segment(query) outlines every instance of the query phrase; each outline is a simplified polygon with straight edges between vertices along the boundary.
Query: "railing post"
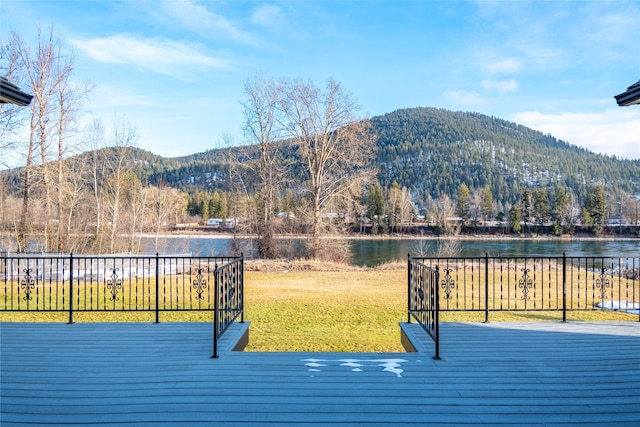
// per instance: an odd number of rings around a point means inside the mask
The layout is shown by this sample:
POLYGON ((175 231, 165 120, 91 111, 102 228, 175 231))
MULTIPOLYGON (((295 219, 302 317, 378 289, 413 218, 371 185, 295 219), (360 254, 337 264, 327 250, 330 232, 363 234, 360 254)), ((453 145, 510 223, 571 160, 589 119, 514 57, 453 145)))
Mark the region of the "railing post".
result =
POLYGON ((216 267, 214 271, 214 303, 213 336, 213 353, 212 358, 218 358, 217 345, 218 347, 218 335, 219 311, 219 307, 218 286, 219 288, 218 279, 218 268, 216 267))
POLYGON ((69 276, 70 280, 70 284, 69 305, 69 320, 68 324, 73 324, 73 284, 74 280, 73 269, 73 253, 70 253, 69 259, 70 261, 70 272, 69 276))
POLYGON ((407 289, 407 312, 408 318, 407 323, 411 323, 411 274, 412 276, 411 268, 412 266, 410 253, 408 253, 408 265, 407 272, 408 270, 407 289))
POLYGON ((155 316, 155 324, 159 323, 159 270, 160 272, 159 265, 159 255, 160 254, 156 253, 155 262, 155 316))
POLYGON ((566 322, 567 307, 566 306, 566 254, 567 253, 563 252, 562 271, 562 322, 566 322))
POLYGON ((244 324, 244 267, 244 256, 242 252, 240 255, 240 268, 239 266, 240 274, 240 281, 239 285, 240 287, 240 297, 241 311, 241 315, 240 322, 244 324))
POLYGON ((434 360, 440 360, 439 341, 439 299, 440 301, 439 294, 439 265, 436 265, 435 271, 435 275, 434 292, 431 294, 435 294, 435 329, 434 333, 435 339, 435 351, 434 360))
POLYGON ((488 254, 489 253, 485 252, 485 319, 484 323, 489 323, 489 259, 488 254))

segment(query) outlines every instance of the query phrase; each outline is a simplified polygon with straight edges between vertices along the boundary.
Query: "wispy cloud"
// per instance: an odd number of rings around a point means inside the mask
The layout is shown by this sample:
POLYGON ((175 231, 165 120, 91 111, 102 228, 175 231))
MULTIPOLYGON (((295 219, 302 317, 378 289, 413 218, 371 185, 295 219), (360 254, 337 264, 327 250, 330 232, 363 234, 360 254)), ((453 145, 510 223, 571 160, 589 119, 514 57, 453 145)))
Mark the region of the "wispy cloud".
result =
MULTIPOLYGON (((178 1, 172 0, 161 3, 164 12, 169 15, 176 22, 187 29, 202 36, 220 38, 220 36, 226 37, 238 42, 246 44, 254 44, 258 41, 251 34, 243 30, 240 23, 227 18, 221 14, 215 13, 203 5, 191 0, 182 0, 178 1)), ((215 2, 211 2, 207 5, 215 5, 215 2)))
POLYGON ((144 109, 154 110, 170 107, 174 103, 156 99, 148 94, 137 93, 129 89, 126 89, 116 85, 102 85, 98 86, 93 96, 101 108, 110 107, 116 107, 123 108, 124 105, 129 109, 139 108, 144 109))
POLYGON ((482 86, 486 89, 490 90, 494 90, 500 93, 506 93, 514 91, 518 88, 519 85, 517 81, 513 79, 505 80, 484 79, 482 82, 482 86))
POLYGON ((487 101, 481 97, 477 94, 473 92, 465 91, 448 91, 444 93, 444 97, 455 104, 465 106, 476 106, 484 104, 487 101))
POLYGON ((250 19, 252 23, 266 27, 273 27, 281 25, 283 18, 282 14, 282 10, 278 7, 273 5, 263 5, 253 10, 252 14, 250 19))
MULTIPOLYGON (((631 3, 624 11, 619 10, 613 11, 607 9, 608 5, 593 2, 581 22, 580 32, 581 38, 590 55, 594 55, 602 61, 621 60, 632 56, 632 52, 638 52, 638 41, 640 37, 640 9, 631 3)), ((624 5, 619 5, 624 8, 624 5)))
POLYGON ((513 115, 511 120, 529 127, 552 135, 571 144, 581 146, 597 153, 608 153, 631 159, 640 159, 640 135, 638 131, 640 127, 640 111, 617 109, 608 109, 603 111, 594 113, 572 112, 567 112, 559 114, 547 114, 536 111, 521 112, 513 115))
POLYGON ((491 61, 484 64, 483 68, 485 72, 492 75, 502 73, 514 73, 520 71, 521 66, 520 61, 514 58, 507 58, 507 59, 495 61, 491 61))
POLYGON ((139 69, 147 70, 168 75, 181 80, 189 81, 193 73, 192 70, 213 69, 229 69, 234 67, 231 61, 203 54, 207 50, 202 46, 194 44, 154 38, 143 39, 122 35, 115 35, 110 37, 85 40, 73 40, 74 45, 82 52, 94 60, 105 63, 134 66, 139 69))

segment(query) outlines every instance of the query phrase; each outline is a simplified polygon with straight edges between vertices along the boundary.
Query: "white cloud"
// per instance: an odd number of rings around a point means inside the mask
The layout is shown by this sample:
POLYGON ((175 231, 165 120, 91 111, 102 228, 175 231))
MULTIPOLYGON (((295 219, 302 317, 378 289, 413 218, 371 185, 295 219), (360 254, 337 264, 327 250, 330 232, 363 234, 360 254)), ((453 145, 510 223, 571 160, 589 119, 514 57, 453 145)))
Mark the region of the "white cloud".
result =
POLYGON ((486 72, 490 74, 507 73, 513 73, 517 72, 521 69, 521 65, 519 61, 513 58, 510 58, 499 61, 496 61, 484 64, 483 68, 486 72))
POLYGON ((74 45, 81 51, 91 58, 99 62, 133 66, 142 69, 151 70, 158 73, 169 75, 182 80, 189 80, 193 69, 229 69, 233 67, 230 61, 213 57, 202 53, 206 49, 199 45, 160 39, 141 39, 120 35, 88 40, 75 40, 74 45))
POLYGON ((558 114, 545 114, 538 111, 523 112, 514 114, 511 119, 516 122, 551 135, 557 138, 597 153, 615 155, 631 159, 640 159, 640 110, 621 109, 609 109, 594 113, 569 112, 558 114))
POLYGON ((493 90, 503 93, 511 92, 517 89, 519 85, 517 81, 513 79, 507 80, 500 80, 486 79, 482 81, 482 86, 486 89, 493 90))
POLYGON ((477 94, 473 92, 463 91, 448 91, 444 93, 445 98, 454 103, 460 105, 477 106, 485 103, 486 101, 477 94))
MULTIPOLYGON (((171 18, 179 23, 189 30, 201 35, 210 36, 214 36, 223 35, 241 43, 254 44, 255 40, 252 36, 242 30, 237 23, 219 14, 209 11, 206 7, 191 0, 184 0, 180 1, 167 1, 162 3, 164 11, 171 16, 171 18)), ((216 4, 212 2, 208 4, 216 4)))
POLYGON ((282 15, 281 10, 279 7, 271 5, 264 5, 255 9, 252 14, 251 18, 251 22, 260 25, 267 27, 271 27, 279 25, 282 19, 282 15))

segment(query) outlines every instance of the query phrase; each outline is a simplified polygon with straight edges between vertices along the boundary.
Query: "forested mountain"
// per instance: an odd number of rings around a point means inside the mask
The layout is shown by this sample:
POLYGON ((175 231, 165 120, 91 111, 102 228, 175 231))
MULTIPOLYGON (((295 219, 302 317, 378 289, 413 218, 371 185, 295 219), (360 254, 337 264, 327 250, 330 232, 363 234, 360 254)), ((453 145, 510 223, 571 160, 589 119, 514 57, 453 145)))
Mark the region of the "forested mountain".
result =
MULTIPOLYGON (((377 145, 368 149, 375 178, 366 173, 359 179, 353 179, 359 170, 348 170, 336 196, 324 206, 322 225, 333 234, 370 228, 372 233, 384 233, 420 218, 447 233, 452 222, 468 226, 495 221, 518 233, 523 225, 551 226, 553 235, 572 234, 578 225, 599 235, 607 224, 638 225, 638 199, 640 192, 640 159, 626 160, 596 154, 511 122, 475 113, 463 113, 430 108, 403 109, 372 118, 370 128, 377 145)), ((8 240, 0 247, 26 249, 106 252, 139 250, 135 239, 123 237, 145 232, 158 232, 177 224, 204 224, 209 218, 235 218, 244 232, 257 234, 260 215, 267 211, 261 201, 261 179, 272 173, 275 180, 268 213, 275 217, 273 232, 306 233, 310 228, 309 172, 296 143, 281 141, 268 144, 275 154, 268 167, 261 163, 264 147, 256 145, 217 149, 178 158, 167 158, 123 144, 90 151, 58 161, 2 171, 0 183, 0 228, 8 240), (28 236, 45 236, 35 243, 28 236)), ((336 151, 333 160, 343 161, 344 151, 336 151)), ((361 164, 362 171, 369 172, 369 167, 361 164)))
MULTIPOLYGON (((573 192, 579 201, 583 200, 591 185, 602 184, 613 189, 631 194, 640 194, 640 159, 632 160, 620 159, 613 156, 599 155, 515 123, 477 113, 457 112, 433 108, 410 108, 371 118, 372 130, 378 137, 378 151, 376 161, 379 180, 383 187, 389 188, 394 181, 411 191, 417 204, 446 195, 454 198, 459 185, 463 182, 471 189, 489 186, 494 200, 503 203, 514 203, 519 197, 524 187, 550 187, 558 183, 563 184, 573 192)), ((163 182, 182 189, 227 189, 226 172, 229 158, 243 159, 238 148, 214 150, 174 159, 176 166, 149 176, 150 182, 163 182)))
MULTIPOLYGON (((516 203, 525 188, 551 188, 557 184, 563 184, 574 194, 576 203, 582 204, 592 186, 603 184, 609 193, 640 194, 640 159, 630 160, 597 154, 518 124, 478 113, 456 112, 433 108, 413 108, 400 110, 371 118, 371 131, 377 135, 378 151, 372 159, 377 170, 378 180, 383 188, 390 188, 394 182, 410 191, 418 208, 424 207, 429 201, 445 196, 456 199, 459 185, 463 183, 472 190, 489 186, 494 201, 504 206, 516 203)), ((144 150, 134 149, 134 172, 143 184, 173 187, 193 194, 199 191, 230 191, 229 165, 234 162, 237 168, 242 169, 242 164, 259 155, 257 148, 245 146, 211 150, 183 157, 165 158, 144 150)), ((295 148, 283 142, 282 152, 293 171, 289 186, 295 187, 306 178, 304 168, 299 166, 295 148)), ((10 176, 11 187, 16 192, 20 187, 20 171, 6 171, 10 176)), ((245 189, 251 194, 252 170, 240 171, 245 189)), ((76 157, 84 162, 96 154, 89 152, 76 157)), ((104 148, 99 156, 108 158, 110 148, 104 148)))
POLYGON ((633 194, 640 194, 640 160, 625 160, 593 153, 559 140, 551 136, 505 120, 476 113, 455 112, 432 108, 401 109, 385 115, 372 118, 373 128, 379 137, 379 178, 384 187, 395 181, 411 189, 418 201, 428 196, 436 198, 444 194, 453 197, 460 183, 464 183, 470 188, 490 187, 495 201, 515 202, 523 187, 544 187, 562 183, 582 199, 591 185, 602 184, 633 194))

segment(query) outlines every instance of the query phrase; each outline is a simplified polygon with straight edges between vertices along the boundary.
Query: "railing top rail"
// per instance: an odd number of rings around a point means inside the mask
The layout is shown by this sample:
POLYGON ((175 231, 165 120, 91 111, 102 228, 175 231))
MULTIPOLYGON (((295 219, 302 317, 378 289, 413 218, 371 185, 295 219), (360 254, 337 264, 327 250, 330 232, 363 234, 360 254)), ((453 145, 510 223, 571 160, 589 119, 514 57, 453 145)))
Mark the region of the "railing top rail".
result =
POLYGON ((546 255, 528 255, 524 256, 520 255, 515 256, 511 255, 491 255, 487 254, 480 256, 463 256, 441 257, 436 256, 430 257, 409 257, 409 259, 421 261, 428 260, 448 261, 455 260, 484 260, 485 258, 494 259, 555 259, 559 260, 566 259, 617 259, 640 258, 640 253, 636 256, 601 255, 579 255, 577 256, 561 255, 550 256, 546 255))
POLYGON ((108 254, 78 255, 72 253, 66 254, 29 254, 22 253, 18 254, 1 254, 0 258, 13 259, 67 259, 71 257, 75 259, 153 259, 157 258, 161 259, 165 259, 169 258, 174 259, 196 259, 219 260, 236 260, 242 258, 242 255, 238 256, 212 256, 190 255, 182 254, 178 255, 166 254, 133 254, 129 255, 119 254, 108 254))
POLYGON ((436 268, 434 268, 423 263, 420 259, 414 258, 409 258, 409 261, 422 267, 429 270, 436 271, 436 268))
POLYGON ((224 264, 217 266, 216 270, 218 270, 226 268, 232 265, 233 264, 243 260, 243 255, 241 255, 237 257, 228 257, 230 260, 224 264))

